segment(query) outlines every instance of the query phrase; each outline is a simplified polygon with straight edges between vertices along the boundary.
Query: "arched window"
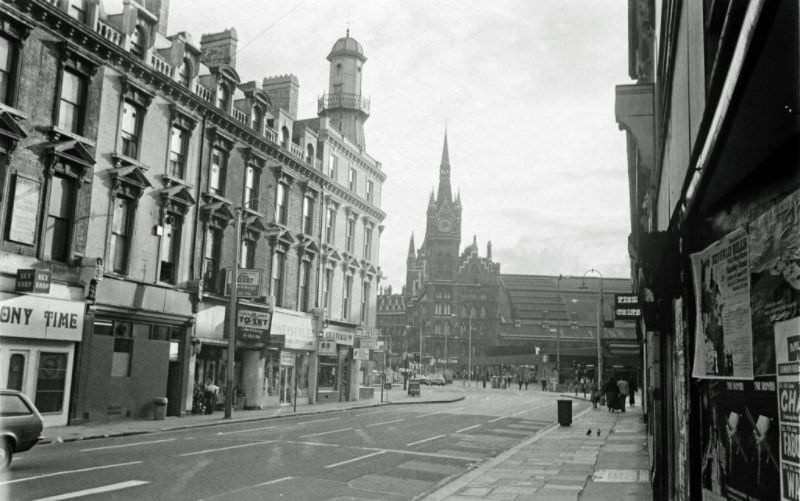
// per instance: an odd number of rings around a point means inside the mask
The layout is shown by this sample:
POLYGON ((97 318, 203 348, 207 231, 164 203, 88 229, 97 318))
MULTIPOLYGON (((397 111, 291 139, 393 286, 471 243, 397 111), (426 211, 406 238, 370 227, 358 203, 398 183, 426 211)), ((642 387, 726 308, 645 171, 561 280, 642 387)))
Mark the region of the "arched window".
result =
POLYGON ((146 34, 143 27, 141 25, 137 25, 134 30, 130 37, 130 52, 135 56, 143 60, 145 54, 146 42, 146 34))
POLYGON ((189 87, 191 82, 191 63, 188 58, 184 58, 182 63, 179 69, 178 78, 179 76, 179 81, 183 86, 189 87))
POLYGON ((217 107, 223 110, 228 111, 229 97, 230 94, 227 87, 223 82, 219 82, 217 88, 217 107))
POLYGON ((287 127, 283 126, 281 129, 281 144, 284 148, 288 148, 289 146, 289 131, 287 127))
POLYGON ((259 106, 253 106, 251 116, 251 128, 260 133, 259 134, 263 133, 263 113, 259 106))

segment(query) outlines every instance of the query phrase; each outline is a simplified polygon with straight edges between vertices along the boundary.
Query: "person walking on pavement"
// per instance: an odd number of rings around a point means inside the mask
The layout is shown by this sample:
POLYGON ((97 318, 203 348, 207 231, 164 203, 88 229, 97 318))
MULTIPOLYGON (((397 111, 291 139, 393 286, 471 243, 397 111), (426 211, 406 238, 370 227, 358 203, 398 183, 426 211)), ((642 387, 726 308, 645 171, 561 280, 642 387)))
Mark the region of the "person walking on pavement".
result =
POLYGON ((618 405, 616 401, 617 401, 618 393, 619 389, 618 389, 616 377, 612 376, 606 384, 604 388, 604 392, 606 396, 607 405, 609 412, 613 412, 618 405))
POLYGON ((518 388, 520 392, 522 389, 523 384, 523 380, 521 376, 517 376, 518 382, 518 388))
POLYGON ((524 383, 525 389, 527 392, 528 386, 529 381, 527 376, 524 377, 524 383))
POLYGON ((619 400, 620 400, 619 404, 621 412, 625 412, 626 401, 630 389, 629 384, 625 378, 620 378, 617 383, 619 391, 619 400))
POLYGON ((593 381, 591 387, 591 393, 590 395, 594 410, 598 408, 598 403, 600 399, 600 392, 598 384, 596 381, 593 381))
POLYGON ((630 407, 634 407, 635 405, 635 394, 637 390, 636 378, 635 377, 631 379, 630 384, 630 388, 629 401, 630 407))

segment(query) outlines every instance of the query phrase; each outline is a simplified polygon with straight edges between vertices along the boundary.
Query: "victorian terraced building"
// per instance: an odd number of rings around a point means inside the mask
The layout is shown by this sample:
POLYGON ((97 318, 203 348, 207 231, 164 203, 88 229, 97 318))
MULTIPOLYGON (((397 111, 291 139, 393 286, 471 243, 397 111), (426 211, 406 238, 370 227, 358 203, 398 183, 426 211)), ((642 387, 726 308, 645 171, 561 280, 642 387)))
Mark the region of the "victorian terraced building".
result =
POLYGON ((365 152, 363 126, 371 103, 360 93, 364 50, 349 34, 336 42, 330 53, 330 87, 319 100, 318 117, 300 121, 297 116, 299 81, 291 74, 242 83, 236 67, 237 33, 232 29, 202 36, 197 45, 187 33, 167 34, 169 0, 125 1, 107 12, 102 2, 79 0, 0 2, 0 180, 3 189, 0 285, 1 319, 0 385, 20 389, 33 397, 49 425, 119 416, 145 416, 152 412, 154 398, 167 397, 170 416, 191 412, 193 389, 209 380, 224 388, 228 363, 234 362, 235 405, 259 408, 299 398, 356 399, 359 395, 361 361, 374 346, 375 298, 380 278, 381 188, 385 177, 380 164, 365 152), (241 269, 238 326, 235 361, 227 360, 230 271, 238 260, 241 269), (271 330, 264 329, 263 320, 271 317, 271 330), (23 279, 38 278, 33 288, 23 279))

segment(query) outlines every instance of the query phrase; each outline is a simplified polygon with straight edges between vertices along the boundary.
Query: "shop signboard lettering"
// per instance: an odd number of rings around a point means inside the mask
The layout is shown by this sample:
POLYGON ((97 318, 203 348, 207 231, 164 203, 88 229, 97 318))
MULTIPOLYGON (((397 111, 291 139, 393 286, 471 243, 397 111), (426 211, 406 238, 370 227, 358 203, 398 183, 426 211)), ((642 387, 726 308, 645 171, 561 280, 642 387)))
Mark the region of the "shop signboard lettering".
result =
POLYGON ((638 301, 638 296, 630 294, 615 294, 615 300, 614 319, 617 321, 636 321, 640 318, 641 314, 638 301))
POLYGON ((327 340, 332 340, 337 344, 349 346, 354 346, 355 333, 343 330, 332 328, 326 328, 323 333, 323 338, 327 340))
POLYGON ((16 278, 15 287, 15 292, 50 293, 51 275, 50 270, 22 269, 18 269, 16 278))
POLYGON ((798 353, 800 342, 800 316, 789 320, 774 323, 774 337, 777 373, 777 384, 778 414, 780 430, 780 466, 781 500, 799 501, 800 497, 800 360, 798 353))
POLYGON ((0 325, 4 336, 60 340, 67 341, 80 341, 82 335, 84 312, 85 307, 83 303, 43 297, 0 293, 0 325))
POLYGON ((288 351, 282 350, 280 353, 280 365, 284 367, 295 367, 295 353, 288 351))
MULTIPOLYGON (((240 298, 256 298, 262 296, 261 291, 261 284, 263 271, 259 269, 239 269, 237 275, 237 296, 240 298)), ((231 272, 229 269, 226 274, 226 288, 225 295, 230 297, 230 286, 232 281, 231 276, 231 272)))
POLYGON ((268 339, 272 315, 271 312, 240 309, 237 313, 237 342, 252 344, 267 343, 268 339))
POLYGON ((270 335, 281 335, 285 336, 284 347, 294 350, 314 350, 316 343, 316 339, 313 328, 313 320, 308 314, 298 313, 292 313, 284 311, 276 311, 273 316, 270 335))
POLYGON ((337 351, 336 347, 336 343, 332 341, 321 339, 319 341, 318 352, 319 356, 336 356, 337 351))

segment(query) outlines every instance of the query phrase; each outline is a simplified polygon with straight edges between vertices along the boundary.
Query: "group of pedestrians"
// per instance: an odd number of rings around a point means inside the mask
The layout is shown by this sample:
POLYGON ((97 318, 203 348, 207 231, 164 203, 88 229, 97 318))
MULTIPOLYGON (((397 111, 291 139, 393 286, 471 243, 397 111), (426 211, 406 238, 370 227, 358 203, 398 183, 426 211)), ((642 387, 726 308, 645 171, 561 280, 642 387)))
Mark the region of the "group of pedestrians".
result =
POLYGON ((636 390, 635 383, 629 383, 627 379, 614 374, 605 384, 599 385, 595 383, 592 385, 591 396, 592 403, 594 408, 598 408, 598 405, 602 405, 604 399, 609 411, 610 412, 626 412, 626 400, 632 408, 635 404, 635 394, 636 390))

